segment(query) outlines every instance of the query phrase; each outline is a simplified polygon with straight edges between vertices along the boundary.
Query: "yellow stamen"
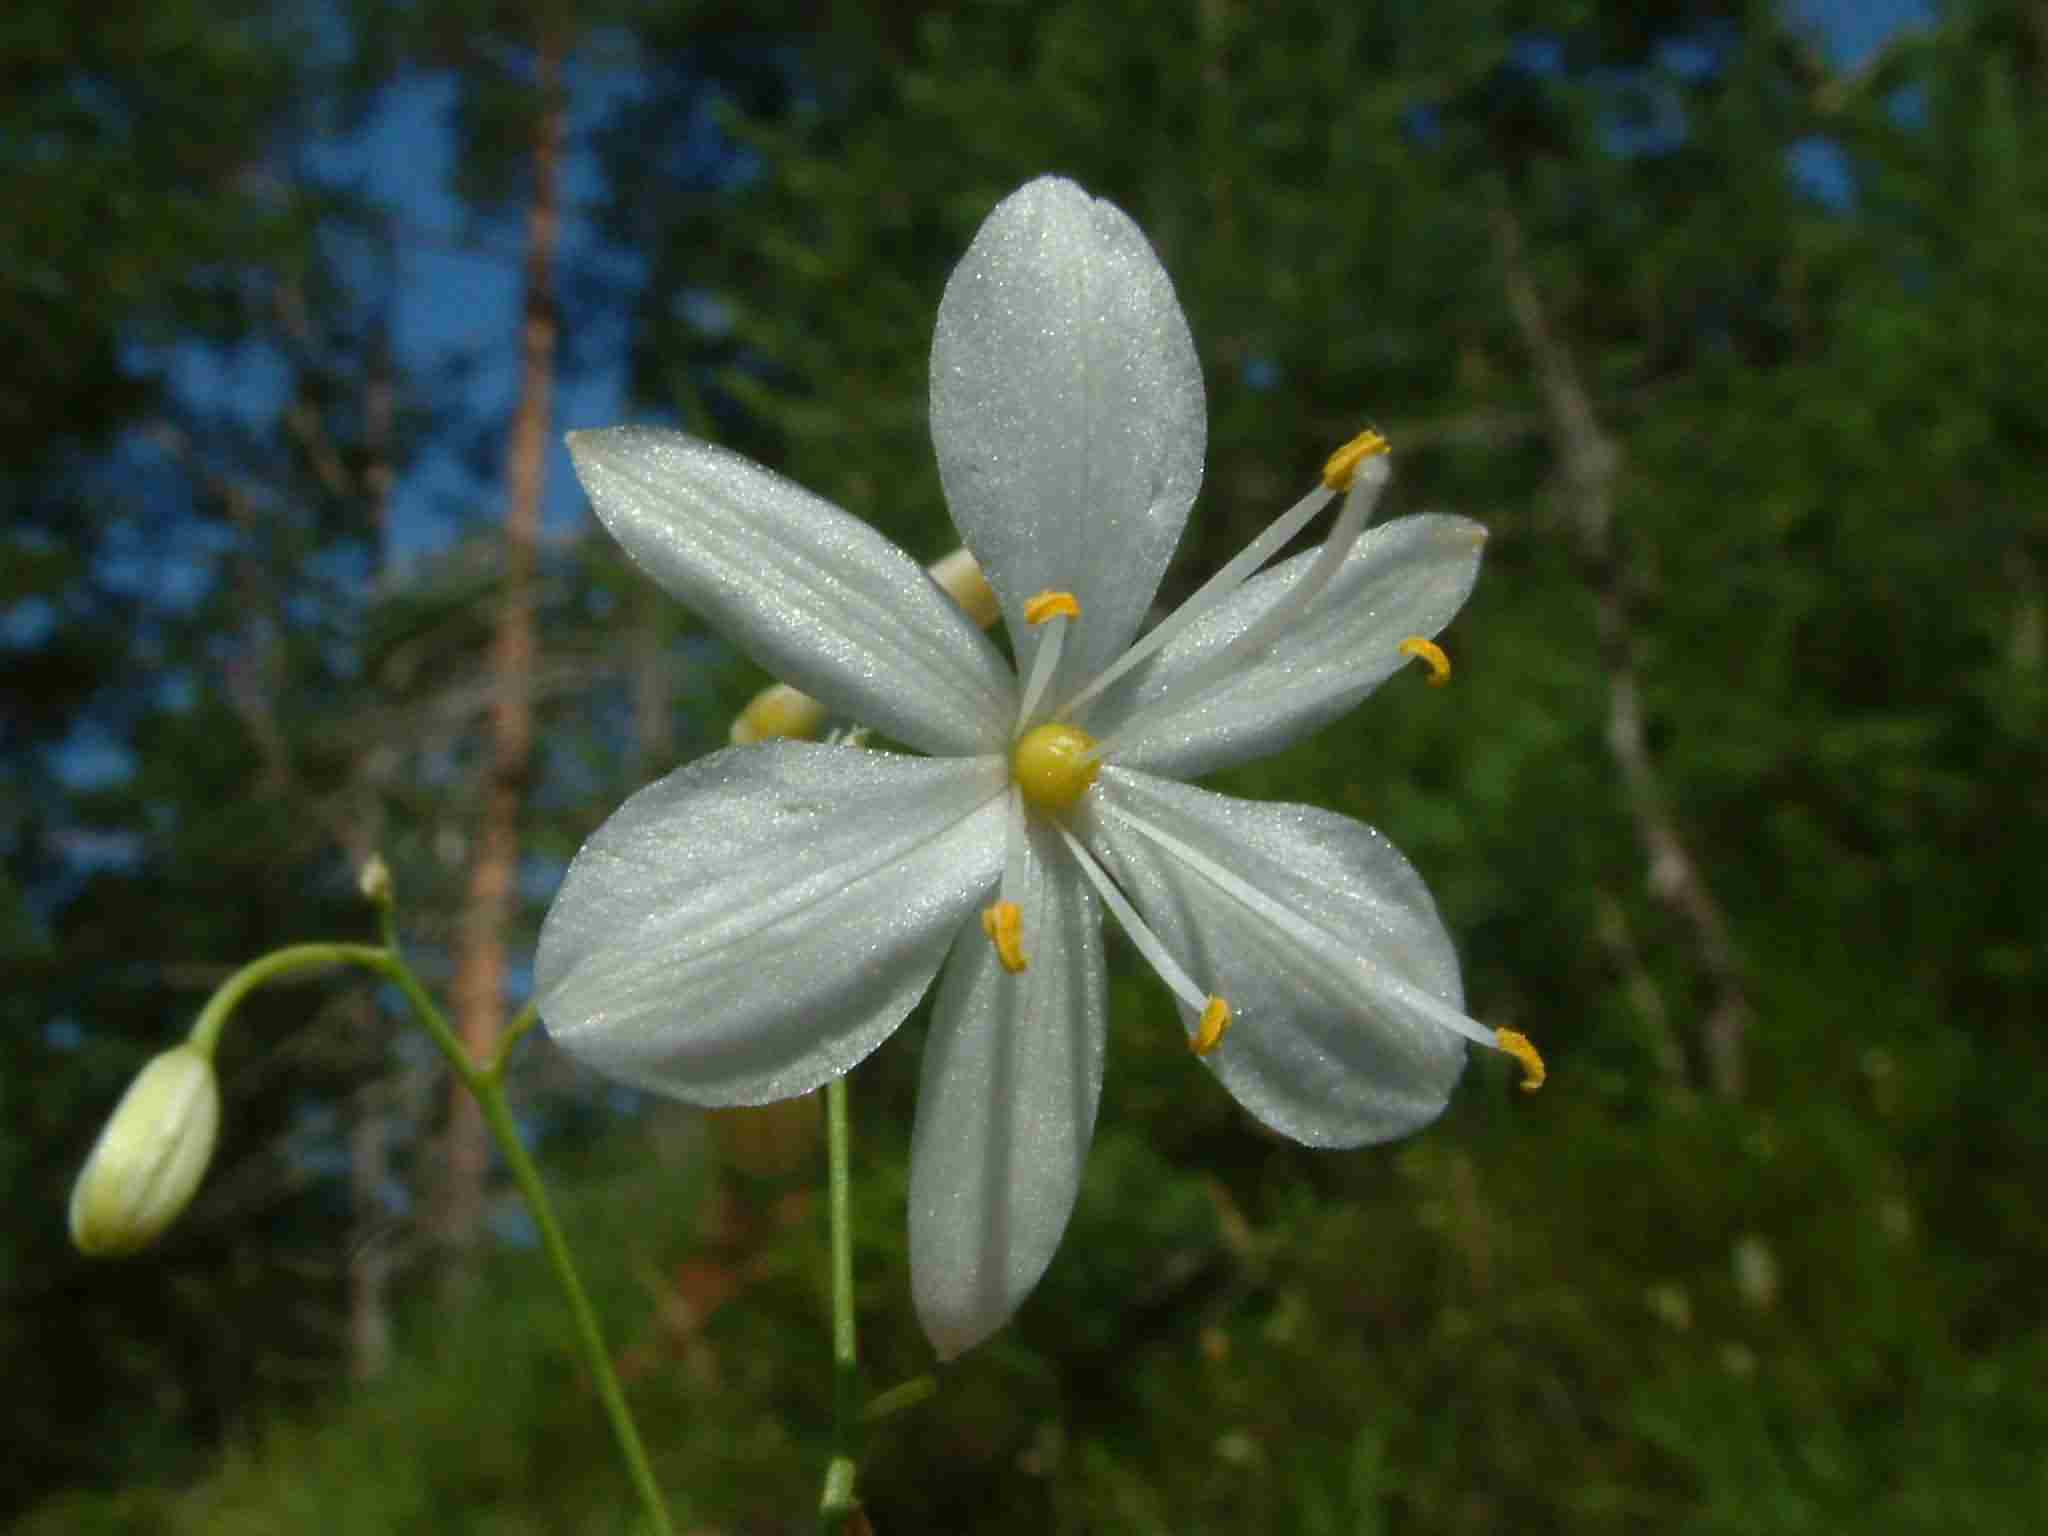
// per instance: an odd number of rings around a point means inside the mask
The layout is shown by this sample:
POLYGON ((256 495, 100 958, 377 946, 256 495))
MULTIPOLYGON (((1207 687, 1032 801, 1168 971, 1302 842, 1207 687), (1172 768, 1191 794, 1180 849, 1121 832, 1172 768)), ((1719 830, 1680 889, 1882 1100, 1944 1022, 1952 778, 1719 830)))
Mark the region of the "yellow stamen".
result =
POLYGON ((1019 907, 1013 902, 999 901, 981 912, 981 922, 984 932, 995 947, 1000 962, 1007 971, 1014 974, 1024 971, 1029 963, 1021 948, 1021 916, 1019 907))
POLYGON ((1542 1087, 1547 1077, 1547 1070, 1542 1057, 1535 1046, 1526 1035, 1518 1031, 1503 1028, 1495 1031, 1496 1045, 1505 1053, 1513 1057, 1522 1067, 1524 1075, 1519 1087, 1525 1092, 1534 1092, 1542 1087))
POLYGON ((1330 490, 1341 493, 1349 490, 1357 467, 1368 458, 1388 454, 1391 446, 1385 437, 1375 429, 1368 428, 1332 454, 1326 462, 1322 474, 1323 485, 1330 490))
POLYGON ((1193 1053, 1199 1057, 1206 1057, 1220 1046, 1232 1023, 1233 1013, 1228 1003, 1220 996, 1211 994, 1190 1044, 1193 1053))
POLYGON ((1090 756, 1097 744, 1087 732, 1068 724, 1052 722, 1036 727, 1019 740, 1012 754, 1012 778, 1027 802, 1043 810, 1058 812, 1071 808, 1100 773, 1100 761, 1090 756))
POLYGON ((942 558, 928 568, 928 574, 980 628, 989 628, 1000 616, 1000 603, 973 554, 963 547, 942 558))
POLYGON ((825 719, 826 711, 818 701, 787 684, 774 684, 758 693, 735 719, 730 729, 730 739, 734 745, 748 745, 776 738, 811 738, 816 736, 825 719))
POLYGON ((1068 592, 1048 589, 1027 600, 1023 614, 1028 624, 1037 626, 1056 616, 1079 619, 1080 607, 1074 595, 1068 592))
POLYGON ((1401 641, 1397 648, 1402 655, 1423 660, 1430 669, 1429 686, 1444 686, 1450 682, 1452 669, 1450 661, 1443 649, 1427 638, 1418 635, 1408 637, 1401 641))

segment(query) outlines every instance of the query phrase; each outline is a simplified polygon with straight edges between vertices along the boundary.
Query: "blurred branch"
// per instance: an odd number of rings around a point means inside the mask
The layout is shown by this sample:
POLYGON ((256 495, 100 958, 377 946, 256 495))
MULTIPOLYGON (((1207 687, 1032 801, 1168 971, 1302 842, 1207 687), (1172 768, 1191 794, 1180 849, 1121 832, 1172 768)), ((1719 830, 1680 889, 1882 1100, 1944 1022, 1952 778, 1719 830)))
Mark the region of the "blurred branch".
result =
POLYGON ((655 777, 675 760, 675 747, 670 686, 661 605, 651 584, 644 584, 635 603, 629 646, 629 657, 636 772, 642 778, 655 777))
POLYGON ((1614 488, 1621 469, 1621 449, 1603 430, 1567 341, 1554 329, 1526 259, 1520 225, 1503 197, 1496 195, 1493 211, 1495 243, 1508 303, 1535 369, 1561 459, 1568 510, 1575 521, 1582 556, 1596 599, 1599 644, 1608 681, 1607 744, 1620 772, 1628 811, 1647 862, 1651 893, 1689 930, 1712 997, 1701 1044, 1714 1090, 1728 1097, 1740 1095, 1743 1081, 1743 1043, 1753 1013, 1723 912, 1703 876, 1679 825, 1647 742, 1629 594, 1636 582, 1626 543, 1614 535, 1614 488))
MULTIPOLYGON (((1538 411, 1480 409, 1427 417, 1382 419, 1374 423, 1390 440, 1398 453, 1427 447, 1494 447, 1545 432, 1549 419, 1538 411)), ((1318 435, 1336 443, 1357 432, 1360 424, 1354 417, 1332 417, 1315 422, 1318 435)))
MULTIPOLYGON (((360 493, 351 480, 340 453, 314 405, 306 396, 304 370, 298 374, 294 396, 283 418, 293 437, 298 441, 323 488, 338 500, 346 500, 360 493)), ((315 339, 302 287, 295 278, 281 281, 272 293, 272 306, 279 323, 307 356, 314 351, 315 339)))
MULTIPOLYGON (((388 1291, 395 1260, 393 1235, 399 1223, 387 1207, 385 1185, 390 1176, 388 1086, 381 1073, 372 1073, 356 1086, 346 1105, 349 1172, 350 1244, 346 1261, 348 1356, 351 1378, 359 1382, 377 1379, 387 1371, 392 1356, 388 1291)), ((359 986, 349 992, 350 1029, 358 1038, 381 1047, 381 1023, 373 993, 359 986)))
POLYGON ((161 418, 148 426, 148 436, 192 475, 204 494, 219 502, 236 534, 235 579, 248 620, 246 654, 229 658, 223 665, 224 695, 249 732, 263 767, 263 793, 282 796, 294 783, 295 773, 290 746, 278 719, 276 704, 284 667, 280 638, 284 631, 282 601, 255 552, 258 516, 253 496, 243 484, 213 469, 185 429, 161 418))
POLYGON ((1837 117, 1849 111, 1873 95, 1887 92, 1902 84, 1909 65, 1929 49, 1940 27, 1925 25, 1901 29, 1861 64, 1844 72, 1829 65, 1817 45, 1788 35, 1784 44, 1784 59, 1794 76, 1809 90, 1812 109, 1821 117, 1837 117))
MULTIPOLYGON (((1429 416, 1376 418, 1373 424, 1386 434, 1398 453, 1437 447, 1464 448, 1497 448, 1551 432, 1554 423, 1549 411, 1477 408, 1429 416)), ((1650 413, 1680 380, 1676 374, 1632 383, 1625 391, 1616 391, 1591 402, 1590 408, 1609 417, 1632 418, 1650 413)), ((1313 422, 1318 436, 1341 442, 1360 425, 1354 417, 1329 416, 1313 422)))
POLYGON ((369 521, 378 542, 378 564, 381 569, 385 537, 388 526, 390 497, 395 478, 393 464, 396 409, 396 388, 393 375, 393 355, 388 318, 373 344, 368 370, 363 408, 366 458, 362 479, 368 502, 369 521))
POLYGON ((1680 1038, 1673 1026, 1664 999, 1637 946, 1623 903, 1607 890, 1601 890, 1596 928, 1596 938, 1623 981, 1628 999, 1648 1031, 1650 1048, 1659 1069, 1676 1090, 1688 1090, 1684 1050, 1680 1038))

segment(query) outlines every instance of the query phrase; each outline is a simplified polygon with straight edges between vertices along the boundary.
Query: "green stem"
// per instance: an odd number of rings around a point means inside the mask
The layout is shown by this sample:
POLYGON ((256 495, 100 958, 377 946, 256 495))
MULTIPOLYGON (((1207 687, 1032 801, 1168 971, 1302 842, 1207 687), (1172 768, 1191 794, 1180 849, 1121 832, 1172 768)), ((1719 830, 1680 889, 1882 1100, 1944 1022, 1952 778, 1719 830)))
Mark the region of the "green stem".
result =
POLYGON ((399 954, 385 954, 384 973, 399 986, 421 1023, 480 1106, 486 1122, 526 1202, 575 1321, 578 1340, 636 1490, 656 1536, 672 1536, 673 1527, 634 1420, 611 1364, 610 1354, 539 1173, 520 1138, 503 1087, 503 1071, 510 1050, 538 1018, 533 1004, 522 1010, 501 1039, 489 1065, 480 1068, 469 1057, 450 1024, 399 954))
POLYGON ((398 934, 395 898, 387 891, 383 899, 373 901, 377 912, 379 931, 385 947, 393 956, 401 955, 401 946, 398 934))
POLYGON ((529 1001, 512 1020, 497 1042, 485 1071, 490 1077, 502 1081, 511 1052, 525 1035, 538 1023, 537 1002, 529 1001))
POLYGON ((829 1219, 831 1239, 834 1373, 832 1456, 828 1464, 819 1509, 821 1530, 838 1533, 859 1509, 856 1491, 859 1386, 853 1276, 849 1119, 847 1080, 844 1074, 826 1084, 829 1219))
POLYGON ((498 1075, 471 1070, 464 1075, 534 1218, 543 1244, 569 1303, 582 1348, 632 1480, 653 1529, 660 1536, 671 1536, 673 1527, 636 1426, 616 1375, 595 1313, 582 1286, 570 1252, 537 1169, 521 1141, 498 1075))
POLYGON ((216 990, 203 1008, 190 1033, 188 1043, 210 1059, 214 1054, 229 1015, 251 991, 269 982, 283 979, 305 971, 352 965, 384 972, 390 957, 385 950, 372 946, 344 943, 309 943, 282 948, 242 967, 216 990))
POLYGON ((485 1120, 533 1216, 545 1250, 575 1319, 578 1340, 633 1482, 655 1536, 673 1536, 673 1525, 616 1375, 594 1311, 585 1292, 537 1168, 523 1146, 503 1088, 504 1067, 510 1050, 538 1018, 531 1003, 515 1018, 486 1066, 473 1063, 448 1021, 399 952, 393 924, 383 924, 389 947, 334 943, 294 945, 258 959, 233 974, 208 1000, 190 1034, 190 1043, 210 1057, 232 1010, 256 987, 309 970, 350 964, 372 971, 397 986, 419 1022, 479 1104, 485 1120))

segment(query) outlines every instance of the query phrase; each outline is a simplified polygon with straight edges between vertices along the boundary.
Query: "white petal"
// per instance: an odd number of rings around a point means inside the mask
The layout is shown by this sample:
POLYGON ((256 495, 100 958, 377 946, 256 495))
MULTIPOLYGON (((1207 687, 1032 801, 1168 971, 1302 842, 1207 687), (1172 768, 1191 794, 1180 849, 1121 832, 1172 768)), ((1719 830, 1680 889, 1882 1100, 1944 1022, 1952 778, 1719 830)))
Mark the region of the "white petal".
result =
POLYGON ((575 858, 543 926, 535 965, 541 1017, 557 1041, 601 1072, 702 1105, 752 1104, 802 1094, 847 1070, 887 1037, 925 991, 959 925, 970 920, 1001 872, 1004 817, 1002 760, 935 760, 842 747, 782 742, 717 752, 638 792, 594 833, 575 858))
POLYGON ((913 1144, 910 1201, 910 1250, 914 1299, 921 1322, 942 1358, 951 1358, 985 1339, 1009 1319, 1049 1265, 1074 1205, 1099 1100, 1107 1014, 1099 905, 1048 828, 1033 824, 1019 903, 1028 969, 1015 975, 1004 970, 977 924, 963 931, 946 966, 925 1052, 913 1144))
MULTIPOLYGON (((1107 768, 1083 802, 1076 828, 1192 977, 1231 1004, 1235 1019, 1222 1045, 1203 1059, 1244 1107, 1272 1128, 1310 1145, 1353 1146, 1410 1133, 1440 1113, 1463 1067, 1466 1041, 1445 1024, 1450 1017, 1483 1034, 1464 1019, 1456 956, 1421 879, 1384 837, 1362 824, 1319 808, 1239 800, 1125 770, 1107 768), (1256 891, 1270 909, 1258 910, 1138 830, 1141 822, 1169 835, 1256 891)), ((1193 1032, 1195 1012, 1180 1004, 1184 1024, 1193 1032)))
POLYGON ((210 1056, 186 1043, 158 1054, 135 1077, 102 1131, 75 1183, 69 1206, 69 1233, 80 1251, 97 1257, 131 1254, 152 1244, 186 1209, 209 1166, 220 1124, 220 1093, 210 1056))
POLYGON ((1482 526, 1457 516, 1427 515, 1399 519, 1367 532, 1299 623, 1257 655, 1188 699, 1171 699, 1177 683, 1243 631, 1308 572, 1317 552, 1308 551, 1253 579, 1162 648, 1159 655, 1110 688, 1084 717, 1091 734, 1110 744, 1109 761, 1181 779, 1270 754, 1351 709, 1391 674, 1414 663, 1398 649, 1402 639, 1435 636, 1461 608, 1476 579, 1486 536, 1482 526))
POLYGON ((576 470, 601 520, 637 564, 776 677, 808 692, 841 714, 927 752, 947 755, 1002 750, 1017 709, 1013 674, 994 647, 908 556, 859 519, 734 453, 671 430, 627 427, 570 434, 576 470))
POLYGON ((1121 652, 1142 622, 1199 488, 1206 432, 1202 382, 1191 336, 1167 275, 1140 230, 1124 213, 1066 180, 1047 177, 1029 183, 992 211, 948 283, 939 311, 932 355, 932 429, 943 484, 955 523, 1000 597, 1024 675, 1038 640, 1022 619, 1022 604, 1043 589, 1072 591, 1083 613, 1069 635, 1053 696, 1069 694, 1121 652))

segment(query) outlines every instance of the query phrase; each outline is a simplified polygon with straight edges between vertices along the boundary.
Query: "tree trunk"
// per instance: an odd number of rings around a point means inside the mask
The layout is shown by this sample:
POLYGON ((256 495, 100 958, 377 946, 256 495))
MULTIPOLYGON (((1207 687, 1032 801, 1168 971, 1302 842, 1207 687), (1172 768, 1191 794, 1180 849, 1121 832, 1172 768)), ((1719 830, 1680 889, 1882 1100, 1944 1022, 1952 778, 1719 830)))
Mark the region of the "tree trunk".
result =
MULTIPOLYGON (((391 1353, 389 1293, 393 1262, 393 1221, 383 1191, 389 1175, 389 1024, 370 989, 362 988, 350 1001, 351 1037, 363 1041, 368 1064, 349 1105, 350 1231, 346 1265, 350 1378, 359 1382, 377 1379, 388 1369, 391 1353)), ((393 478, 395 391, 388 338, 381 338, 370 354, 363 405, 366 463, 359 483, 373 540, 373 571, 381 572, 387 543, 389 502, 393 478)), ((345 834, 345 847, 356 870, 381 851, 384 823, 381 784, 392 747, 380 741, 370 746, 355 768, 357 812, 345 834)))
POLYGON ((1710 1086, 1723 1097, 1740 1097, 1744 1082, 1744 1043, 1752 1013, 1741 964, 1724 913, 1688 843, 1649 747, 1642 706, 1631 594, 1639 584, 1626 544, 1614 532, 1614 488, 1622 463, 1620 448, 1603 430, 1569 345, 1552 324, 1524 255, 1519 224, 1504 200, 1494 207, 1494 233, 1511 312, 1536 367, 1538 385, 1550 414, 1583 558, 1597 604, 1598 637, 1609 684, 1607 745, 1619 771, 1624 799, 1646 863, 1650 892, 1687 930, 1706 993, 1698 1044, 1710 1086))
MULTIPOLYGON (((388 1174, 385 1103, 386 1087, 381 1066, 374 1066, 351 1097, 349 1135, 351 1228, 347 1264, 349 1370, 353 1381, 377 1380, 388 1369, 391 1353, 388 1295, 392 1256, 392 1222, 385 1204, 384 1187, 388 1174)), ((381 1045, 384 1033, 376 1002, 368 991, 358 991, 347 1006, 350 1024, 381 1045)))
MULTIPOLYGON (((533 189, 526 230, 521 388, 508 446, 501 582, 492 651, 489 754, 481 798, 481 824, 473 847, 458 935, 451 993, 457 1031, 472 1060, 489 1059, 504 1025, 504 928, 514 909, 519 855, 519 821, 532 754, 531 686, 535 666, 534 581, 547 435, 550 428, 557 334, 552 268, 559 235, 558 185, 565 126, 558 45, 544 37, 536 49, 536 93, 539 99, 532 153, 533 189)), ((471 1246, 481 1225, 488 1158, 487 1134, 478 1107, 459 1083, 452 1083, 437 1237, 457 1255, 471 1246)))

